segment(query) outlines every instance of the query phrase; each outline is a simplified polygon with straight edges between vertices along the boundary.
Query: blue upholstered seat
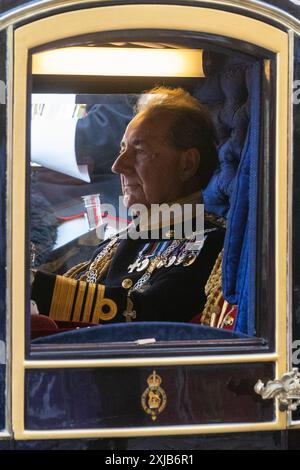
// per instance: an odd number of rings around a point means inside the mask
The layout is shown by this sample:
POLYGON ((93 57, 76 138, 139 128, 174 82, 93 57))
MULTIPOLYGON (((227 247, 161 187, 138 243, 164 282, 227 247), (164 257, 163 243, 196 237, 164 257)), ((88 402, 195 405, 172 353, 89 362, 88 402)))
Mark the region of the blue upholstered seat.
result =
POLYGON ((244 334, 199 325, 171 322, 135 322, 129 323, 103 325, 60 333, 51 336, 35 339, 32 344, 79 343, 131 342, 141 339, 155 338, 156 341, 201 340, 224 339, 231 339, 244 337, 244 334))

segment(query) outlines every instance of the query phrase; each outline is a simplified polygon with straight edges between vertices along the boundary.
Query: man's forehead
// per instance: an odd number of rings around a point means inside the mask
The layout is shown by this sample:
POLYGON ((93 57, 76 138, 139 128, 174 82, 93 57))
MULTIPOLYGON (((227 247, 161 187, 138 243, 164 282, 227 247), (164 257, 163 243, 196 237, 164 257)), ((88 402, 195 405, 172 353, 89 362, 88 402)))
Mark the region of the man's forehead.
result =
POLYGON ((170 123, 168 119, 166 121, 165 116, 159 116, 152 117, 146 117, 137 115, 128 125, 124 135, 123 140, 129 138, 132 140, 141 142, 148 140, 149 138, 153 138, 153 135, 159 136, 160 135, 164 135, 167 130, 168 130, 170 123))

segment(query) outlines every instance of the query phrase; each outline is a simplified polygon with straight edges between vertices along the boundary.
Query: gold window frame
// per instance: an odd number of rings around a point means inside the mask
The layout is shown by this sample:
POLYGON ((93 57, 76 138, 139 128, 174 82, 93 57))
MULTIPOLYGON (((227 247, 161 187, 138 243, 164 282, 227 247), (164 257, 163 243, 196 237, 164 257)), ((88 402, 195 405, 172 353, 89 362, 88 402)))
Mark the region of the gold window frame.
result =
POLYGON ((287 313, 287 267, 286 262, 288 254, 287 216, 288 198, 287 190, 288 168, 288 117, 290 89, 288 68, 289 50, 289 39, 287 33, 261 21, 234 13, 213 9, 174 5, 118 5, 86 9, 56 14, 30 23, 16 29, 11 39, 14 47, 13 82, 13 106, 9 123, 10 148, 12 156, 10 171, 11 176, 11 273, 12 345, 12 422, 15 439, 28 439, 138 436, 249 431, 284 429, 286 425, 286 413, 279 413, 276 405, 276 419, 272 422, 211 425, 165 426, 130 428, 30 431, 24 428, 24 403, 25 369, 100 367, 120 367, 201 364, 219 364, 257 362, 271 362, 276 364, 276 377, 280 377, 287 369, 286 321, 287 313), (25 245, 24 247, 26 218, 25 207, 26 143, 27 71, 29 49, 72 36, 101 31, 138 29, 163 29, 183 31, 191 31, 214 34, 248 42, 277 54, 276 105, 276 129, 281 129, 276 134, 276 202, 275 225, 276 229, 275 252, 276 278, 276 353, 250 355, 244 354, 220 356, 198 356, 153 358, 73 360, 25 360, 25 245))

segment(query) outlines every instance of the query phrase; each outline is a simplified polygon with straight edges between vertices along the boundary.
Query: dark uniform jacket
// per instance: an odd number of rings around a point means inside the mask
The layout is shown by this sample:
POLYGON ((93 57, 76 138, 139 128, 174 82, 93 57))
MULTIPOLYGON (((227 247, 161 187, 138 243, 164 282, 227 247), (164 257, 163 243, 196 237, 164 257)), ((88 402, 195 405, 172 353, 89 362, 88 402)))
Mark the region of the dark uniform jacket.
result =
MULTIPOLYGON (((99 283, 95 283, 39 271, 36 274, 32 289, 32 299, 36 301, 40 313, 49 316, 54 320, 76 321, 98 323, 105 323, 131 321, 167 321, 186 322, 190 320, 203 309, 206 300, 205 291, 205 286, 216 259, 223 246, 224 234, 224 229, 205 221, 205 238, 203 246, 198 250, 191 263, 172 264, 168 267, 164 266, 155 269, 146 283, 138 289, 131 289, 145 272, 134 269, 134 265, 143 249, 147 252, 156 254, 161 250, 165 251, 173 240, 171 235, 167 241, 164 233, 160 232, 164 240, 130 239, 122 239, 117 242, 117 249, 111 261, 106 275, 99 283), (129 310, 131 315, 126 315, 129 310)), ((95 253, 92 260, 106 247, 110 240, 107 240, 100 244, 95 253)), ((184 238, 181 243, 183 250, 188 241, 184 238)))

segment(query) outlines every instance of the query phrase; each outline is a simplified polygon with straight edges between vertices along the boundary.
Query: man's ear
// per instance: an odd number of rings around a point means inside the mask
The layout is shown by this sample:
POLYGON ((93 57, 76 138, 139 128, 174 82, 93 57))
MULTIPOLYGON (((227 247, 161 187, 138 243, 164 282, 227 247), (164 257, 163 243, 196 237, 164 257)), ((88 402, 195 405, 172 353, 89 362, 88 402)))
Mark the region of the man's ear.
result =
POLYGON ((182 153, 180 161, 181 171, 181 179, 183 182, 188 180, 194 176, 195 176, 198 170, 200 163, 200 154, 197 148, 193 147, 186 150, 182 153))

